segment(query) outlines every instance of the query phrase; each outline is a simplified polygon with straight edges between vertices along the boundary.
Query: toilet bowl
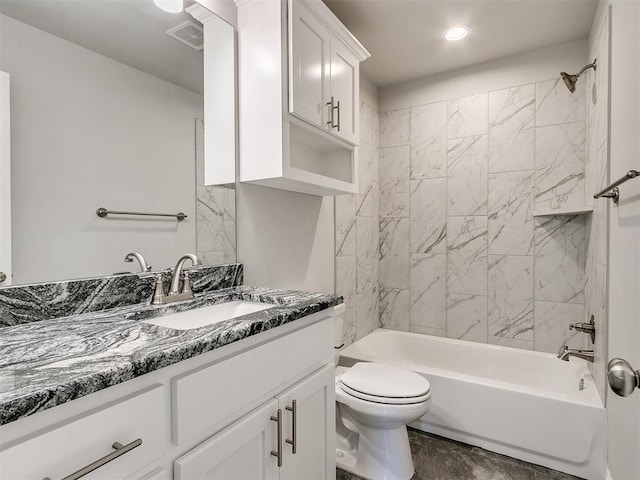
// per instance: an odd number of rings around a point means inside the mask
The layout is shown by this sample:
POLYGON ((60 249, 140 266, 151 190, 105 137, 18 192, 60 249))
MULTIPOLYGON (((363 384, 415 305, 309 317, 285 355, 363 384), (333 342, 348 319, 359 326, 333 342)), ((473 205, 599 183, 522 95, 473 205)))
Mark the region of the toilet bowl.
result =
POLYGON ((430 404, 431 392, 428 380, 414 372, 387 365, 361 362, 350 368, 336 367, 335 384, 336 406, 336 461, 338 468, 372 480, 408 480, 413 476, 414 472, 406 426, 424 415, 428 410, 430 404))

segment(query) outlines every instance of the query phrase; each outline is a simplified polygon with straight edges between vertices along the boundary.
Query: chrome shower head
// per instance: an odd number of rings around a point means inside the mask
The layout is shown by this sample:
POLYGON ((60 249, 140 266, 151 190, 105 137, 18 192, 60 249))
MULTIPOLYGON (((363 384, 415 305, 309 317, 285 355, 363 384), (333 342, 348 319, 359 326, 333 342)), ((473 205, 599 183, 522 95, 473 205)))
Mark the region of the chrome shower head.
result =
POLYGON ((571 93, 575 93, 575 87, 578 79, 583 72, 590 68, 596 69, 596 59, 594 59, 593 63, 587 65, 581 69, 579 73, 575 74, 569 74, 565 72, 561 72, 561 76, 565 84, 571 93))
POLYGON ((571 93, 575 93, 575 86, 577 82, 578 76, 579 75, 572 74, 568 74, 565 72, 561 72, 561 76, 565 84, 571 93))

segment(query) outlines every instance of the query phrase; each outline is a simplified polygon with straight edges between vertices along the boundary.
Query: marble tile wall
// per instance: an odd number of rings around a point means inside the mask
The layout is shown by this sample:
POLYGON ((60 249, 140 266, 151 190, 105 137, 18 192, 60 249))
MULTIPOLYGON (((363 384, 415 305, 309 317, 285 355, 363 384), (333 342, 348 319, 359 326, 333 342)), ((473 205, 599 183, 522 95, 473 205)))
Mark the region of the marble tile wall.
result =
POLYGON ((585 216, 533 216, 534 211, 585 205, 586 120, 584 82, 572 96, 559 78, 530 84, 388 112, 380 112, 379 155, 379 242, 380 325, 389 328, 555 353, 566 339, 570 345, 583 346, 584 339, 567 330, 570 323, 584 320, 586 229, 585 216))
MULTIPOLYGON (((608 167, 608 116, 609 38, 609 19, 607 13, 600 24, 594 31, 589 54, 590 61, 597 58, 597 71, 590 70, 586 73, 587 153, 585 202, 589 205, 593 204, 594 210, 587 224, 588 243, 586 253, 585 288, 585 322, 593 314, 596 322, 596 340, 594 345, 595 361, 590 366, 602 399, 605 400, 606 384, 606 368, 608 353, 606 349, 608 325, 607 308, 607 283, 608 217, 611 201, 603 199, 593 200, 592 194, 607 186, 610 181, 608 167)), ((588 342, 589 349, 592 343, 588 342)))
MULTIPOLYGON (((343 342, 346 346, 369 333, 378 326, 379 310, 379 272, 378 251, 379 239, 378 218, 379 207, 391 211, 395 209, 393 198, 388 198, 389 203, 381 206, 378 196, 380 180, 388 184, 388 189, 393 189, 395 184, 401 189, 391 170, 386 178, 378 177, 378 113, 374 107, 362 100, 360 107, 359 187, 359 193, 354 195, 335 196, 335 246, 336 250, 335 265, 335 292, 345 298, 346 311, 344 315, 343 342)), ((408 196, 408 191, 397 190, 399 196, 408 196)), ((401 151, 395 161, 401 162, 401 151)), ((408 236, 408 223, 405 229, 408 236)))
POLYGON ((235 200, 235 186, 204 186, 204 125, 202 120, 196 118, 196 248, 197 254, 205 264, 212 265, 231 263, 236 262, 236 223, 235 200))

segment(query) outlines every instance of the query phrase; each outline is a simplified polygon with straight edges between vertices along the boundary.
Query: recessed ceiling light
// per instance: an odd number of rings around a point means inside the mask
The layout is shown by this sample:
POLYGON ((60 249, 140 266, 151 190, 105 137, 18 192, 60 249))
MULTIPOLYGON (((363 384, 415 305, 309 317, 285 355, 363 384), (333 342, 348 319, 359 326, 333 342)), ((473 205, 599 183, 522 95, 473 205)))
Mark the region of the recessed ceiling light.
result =
POLYGON ((459 26, 454 26, 449 28, 443 33, 443 37, 447 40, 452 41, 456 41, 461 40, 468 36, 470 32, 470 27, 462 25, 457 25, 459 26))

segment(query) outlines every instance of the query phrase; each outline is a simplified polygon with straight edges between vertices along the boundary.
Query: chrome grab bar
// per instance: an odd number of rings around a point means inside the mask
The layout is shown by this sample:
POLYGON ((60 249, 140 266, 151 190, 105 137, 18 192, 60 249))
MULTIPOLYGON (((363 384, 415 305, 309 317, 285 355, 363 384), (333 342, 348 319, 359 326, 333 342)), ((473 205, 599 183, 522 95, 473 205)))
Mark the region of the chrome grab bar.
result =
MULTIPOLYGON (((114 442, 111 447, 116 450, 110 453, 79 470, 63 478, 62 480, 76 480, 84 476, 121 456, 139 446, 142 444, 142 439, 139 438, 126 445, 123 445, 118 442, 114 442)), ((51 480, 50 477, 46 477, 42 480, 51 480)))
POLYGON ((629 170, 627 174, 611 184, 599 192, 592 196, 596 199, 602 197, 607 198, 611 198, 616 205, 619 201, 619 191, 618 186, 627 181, 636 177, 640 176, 640 171, 634 170, 629 170))
POLYGON ((182 221, 189 216, 182 212, 175 214, 151 213, 137 212, 117 211, 109 210, 103 207, 101 207, 96 210, 96 215, 99 217, 104 218, 111 214, 122 215, 150 216, 163 217, 175 217, 178 221, 182 221))

